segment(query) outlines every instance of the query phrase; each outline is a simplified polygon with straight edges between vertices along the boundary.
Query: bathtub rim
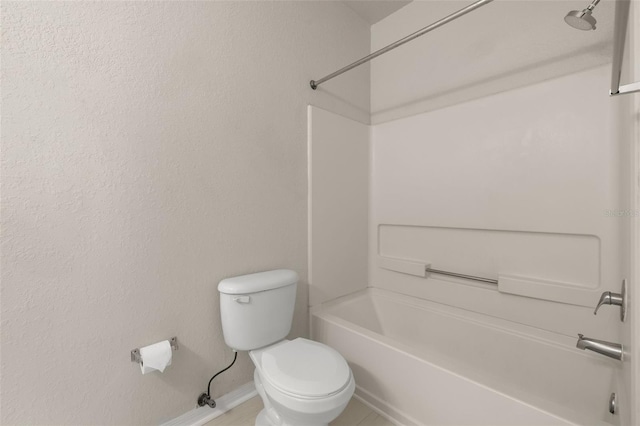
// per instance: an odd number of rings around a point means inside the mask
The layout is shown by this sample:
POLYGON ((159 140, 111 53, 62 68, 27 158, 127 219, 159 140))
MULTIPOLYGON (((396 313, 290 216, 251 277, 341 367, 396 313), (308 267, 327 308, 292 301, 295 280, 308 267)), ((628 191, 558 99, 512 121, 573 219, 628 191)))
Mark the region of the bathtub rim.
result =
MULTIPOLYGON (((315 315, 324 317, 331 316, 339 320, 341 319, 339 315, 335 314, 335 310, 342 305, 364 297, 371 296, 385 298, 404 305, 423 310, 439 315, 470 323, 478 327, 496 329, 501 332, 506 333, 547 345, 570 351, 577 356, 582 356, 601 361, 601 356, 587 352, 575 352, 575 345, 577 336, 563 334, 535 327, 525 324, 433 301, 376 287, 368 287, 356 292, 310 307, 309 312, 310 319, 315 315)), ((378 334, 360 325, 347 321, 348 323, 378 334)))

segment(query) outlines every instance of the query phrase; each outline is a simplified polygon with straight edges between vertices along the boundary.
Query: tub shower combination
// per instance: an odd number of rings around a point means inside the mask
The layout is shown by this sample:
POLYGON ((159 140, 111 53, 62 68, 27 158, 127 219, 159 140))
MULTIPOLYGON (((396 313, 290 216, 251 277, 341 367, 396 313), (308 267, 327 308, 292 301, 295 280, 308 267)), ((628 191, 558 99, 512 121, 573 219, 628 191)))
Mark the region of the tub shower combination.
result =
MULTIPOLYGON (((407 425, 561 425, 570 424, 609 425, 616 422, 608 413, 616 413, 616 395, 610 391, 620 385, 619 364, 606 358, 623 361, 624 348, 618 343, 599 340, 579 335, 575 337, 491 315, 403 294, 401 285, 395 285, 392 278, 382 287, 376 286, 312 306, 311 311, 311 338, 338 350, 349 363, 355 378, 357 396, 398 422, 407 425)), ((377 266, 403 274, 416 275, 425 278, 427 274, 444 275, 458 280, 479 282, 483 285, 511 287, 506 293, 516 294, 524 288, 518 279, 497 279, 473 276, 403 261, 399 259, 394 267, 377 266)), ((619 85, 628 15, 628 2, 617 2, 610 96, 640 91, 640 84, 619 85)), ((310 84, 314 91, 321 84, 491 2, 480 0, 418 31, 310 84)), ((563 19, 572 27, 584 31, 595 30, 597 20, 591 15, 599 0, 594 0, 586 9, 570 11, 563 19)), ((580 304, 597 308, 606 305, 620 307, 620 320, 625 321, 625 282, 620 293, 604 292, 599 300, 580 304)), ((558 293, 557 303, 579 304, 567 297, 558 293)), ((521 296, 538 297, 524 292, 521 296)))

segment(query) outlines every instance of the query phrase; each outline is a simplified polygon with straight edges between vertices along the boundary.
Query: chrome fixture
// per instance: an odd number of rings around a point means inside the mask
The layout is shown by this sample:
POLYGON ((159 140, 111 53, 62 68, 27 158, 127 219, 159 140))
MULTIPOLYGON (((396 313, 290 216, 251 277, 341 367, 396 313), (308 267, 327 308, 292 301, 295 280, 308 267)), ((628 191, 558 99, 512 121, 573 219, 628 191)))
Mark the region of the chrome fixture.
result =
POLYGON ((623 360, 623 346, 619 344, 585 337, 581 334, 578 334, 579 337, 576 346, 579 349, 586 350, 590 350, 614 359, 621 361, 623 360))
POLYGON ((610 94, 612 96, 634 93, 640 92, 640 82, 632 83, 624 85, 620 85, 621 73, 625 48, 625 42, 629 17, 630 0, 615 0, 615 7, 614 36, 614 41, 612 65, 612 72, 610 94))
POLYGON ((571 11, 566 15, 564 19, 567 24, 574 28, 585 31, 592 30, 596 30, 596 19, 592 15, 593 10, 600 0, 593 0, 593 2, 586 8, 581 11, 575 10, 571 11))
POLYGON ((626 279, 622 281, 622 288, 620 293, 614 293, 607 291, 603 292, 597 305, 594 311, 595 316, 600 307, 604 305, 612 305, 620 307, 620 320, 624 322, 626 314, 626 279))
POLYGON ((494 279, 487 278, 469 275, 440 270, 430 268, 428 265, 425 269, 426 272, 431 273, 455 277, 465 279, 483 282, 496 285, 498 284, 498 280, 494 279))
POLYGON ((353 63, 342 68, 324 77, 317 80, 310 80, 310 86, 315 91, 319 85, 350 70, 402 45, 419 37, 464 15, 480 7, 489 3, 494 0, 478 0, 470 5, 451 14, 409 35, 370 54, 353 63))
POLYGON ((216 408, 216 401, 211 397, 205 393, 203 393, 198 397, 197 402, 198 407, 202 407, 206 405, 207 405, 211 408, 216 408))
POLYGON ((617 406, 617 398, 616 393, 611 393, 609 400, 609 412, 612 414, 616 414, 617 406))

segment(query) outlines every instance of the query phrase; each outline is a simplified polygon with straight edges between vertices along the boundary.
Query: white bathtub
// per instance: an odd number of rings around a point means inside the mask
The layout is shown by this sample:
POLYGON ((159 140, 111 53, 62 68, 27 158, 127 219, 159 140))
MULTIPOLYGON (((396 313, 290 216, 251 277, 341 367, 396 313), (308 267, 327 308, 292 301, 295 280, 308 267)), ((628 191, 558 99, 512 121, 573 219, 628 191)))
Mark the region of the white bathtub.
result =
POLYGON ((615 386, 613 370, 617 364, 597 355, 577 350, 574 338, 551 333, 514 323, 379 289, 370 289, 311 309, 311 337, 337 349, 348 361, 355 375, 357 386, 356 394, 401 424, 444 425, 615 425, 615 418, 607 412, 607 399, 615 386))

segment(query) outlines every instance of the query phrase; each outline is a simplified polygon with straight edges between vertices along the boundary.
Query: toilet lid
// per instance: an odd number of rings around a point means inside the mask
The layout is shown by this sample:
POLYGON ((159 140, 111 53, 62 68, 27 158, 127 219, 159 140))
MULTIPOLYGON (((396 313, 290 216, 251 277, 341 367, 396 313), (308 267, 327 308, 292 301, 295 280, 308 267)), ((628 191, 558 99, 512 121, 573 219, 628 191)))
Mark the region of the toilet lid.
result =
POLYGON ((323 344, 302 338, 298 338, 291 341, 266 350, 262 355, 261 359, 262 373, 271 384, 285 392, 299 396, 316 397, 329 395, 343 389, 351 377, 350 370, 344 358, 335 350, 323 344))

